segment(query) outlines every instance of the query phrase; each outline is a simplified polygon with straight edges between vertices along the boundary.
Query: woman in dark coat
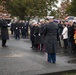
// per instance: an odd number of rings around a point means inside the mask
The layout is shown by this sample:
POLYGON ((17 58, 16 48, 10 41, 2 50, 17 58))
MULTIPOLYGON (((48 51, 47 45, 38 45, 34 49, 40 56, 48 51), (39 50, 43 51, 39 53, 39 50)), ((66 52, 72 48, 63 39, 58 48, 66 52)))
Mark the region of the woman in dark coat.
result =
POLYGON ((34 34, 35 26, 33 22, 30 26, 30 40, 32 44, 31 48, 34 48, 35 46, 35 38, 34 34))
POLYGON ((49 62, 52 63, 50 62, 55 63, 56 61, 56 57, 57 43, 57 31, 58 27, 53 21, 53 17, 49 17, 48 20, 49 18, 49 23, 45 26, 44 30, 45 40, 45 51, 47 52, 48 56, 48 62, 49 62))
POLYGON ((45 41, 44 37, 44 33, 43 35, 44 31, 43 33, 45 25, 46 24, 42 24, 40 25, 40 29, 41 41, 41 51, 44 51, 44 39, 45 41))
POLYGON ((8 31, 8 26, 5 20, 0 20, 1 33, 2 45, 2 47, 8 47, 6 46, 6 42, 9 38, 8 31))
POLYGON ((41 43, 41 36, 39 32, 40 30, 39 24, 37 24, 36 23, 34 32, 35 38, 35 48, 38 49, 40 49, 38 47, 41 43))

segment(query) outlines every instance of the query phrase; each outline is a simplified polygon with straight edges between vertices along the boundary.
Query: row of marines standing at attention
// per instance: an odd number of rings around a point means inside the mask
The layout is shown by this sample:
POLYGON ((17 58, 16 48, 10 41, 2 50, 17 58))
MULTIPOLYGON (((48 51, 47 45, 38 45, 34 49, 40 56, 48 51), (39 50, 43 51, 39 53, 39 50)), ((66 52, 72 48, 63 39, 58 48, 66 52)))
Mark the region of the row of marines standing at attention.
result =
POLYGON ((8 47, 6 44, 6 43, 9 38, 9 33, 8 26, 10 29, 11 33, 14 37, 16 39, 20 39, 22 36, 22 38, 26 38, 28 35, 28 22, 26 20, 26 22, 23 20, 19 20, 21 21, 17 20, 11 23, 11 25, 8 24, 5 18, 2 17, 2 19, 0 19, 0 23, 1 37, 2 43, 2 47, 8 47))
POLYGON ((13 34, 15 38, 16 39, 20 39, 20 37, 25 38, 26 38, 26 37, 28 34, 28 21, 24 22, 26 21, 22 20, 18 21, 20 20, 15 20, 17 21, 12 23, 10 28, 12 36, 13 34))

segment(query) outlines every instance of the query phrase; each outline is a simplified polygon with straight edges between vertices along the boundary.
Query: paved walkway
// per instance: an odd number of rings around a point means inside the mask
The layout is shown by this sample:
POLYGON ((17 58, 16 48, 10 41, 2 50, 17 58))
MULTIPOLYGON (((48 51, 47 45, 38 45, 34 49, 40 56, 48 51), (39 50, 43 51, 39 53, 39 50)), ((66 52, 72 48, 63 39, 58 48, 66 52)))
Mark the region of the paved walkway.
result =
POLYGON ((1 40, 0 43, 0 75, 33 75, 40 74, 49 73, 62 71, 71 70, 76 70, 76 64, 72 64, 67 62, 72 59, 76 59, 76 58, 71 56, 65 55, 62 49, 59 49, 60 53, 57 53, 57 60, 56 64, 49 63, 45 60, 47 60, 47 54, 45 53, 33 50, 30 48, 31 44, 29 39, 25 39, 15 40, 14 38, 10 38, 10 41, 9 39, 7 43, 8 47, 6 48, 2 48, 1 45, 1 40))

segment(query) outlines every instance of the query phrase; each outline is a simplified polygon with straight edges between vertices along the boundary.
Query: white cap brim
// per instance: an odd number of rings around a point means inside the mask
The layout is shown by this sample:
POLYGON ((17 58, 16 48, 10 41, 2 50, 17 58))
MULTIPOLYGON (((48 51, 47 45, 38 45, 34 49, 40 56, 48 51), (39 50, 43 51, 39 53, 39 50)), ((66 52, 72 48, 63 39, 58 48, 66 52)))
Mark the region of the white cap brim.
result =
POLYGON ((55 17, 53 16, 47 16, 47 19, 53 19, 55 17))

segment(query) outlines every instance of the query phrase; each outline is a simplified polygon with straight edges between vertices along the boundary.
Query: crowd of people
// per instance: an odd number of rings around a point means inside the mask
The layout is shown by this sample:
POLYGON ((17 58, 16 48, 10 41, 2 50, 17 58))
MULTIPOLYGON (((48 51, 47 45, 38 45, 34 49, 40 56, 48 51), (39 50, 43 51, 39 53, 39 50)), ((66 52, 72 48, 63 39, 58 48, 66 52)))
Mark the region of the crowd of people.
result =
MULTIPOLYGON (((31 36, 32 47, 31 48, 42 51, 46 51, 48 54, 48 59, 50 59, 52 56, 54 61, 52 62, 56 62, 55 61, 56 56, 57 44, 61 47, 66 50, 67 49, 69 48, 69 51, 72 51, 70 52, 74 54, 76 53, 76 23, 74 22, 72 21, 74 20, 64 21, 55 21, 53 18, 51 21, 51 18, 49 18, 45 20, 40 20, 40 22, 37 22, 33 21, 30 26, 31 30, 30 36, 31 36), (55 27, 58 26, 57 28, 55 27), (57 38, 57 42, 56 40, 57 38), (60 43, 57 43, 58 42, 60 43), (71 50, 70 49, 71 47, 71 50), (49 57, 50 55, 50 58, 49 57)), ((52 61, 47 60, 50 62, 52 61)))
POLYGON ((71 20, 67 21, 60 21, 58 24, 58 28, 59 40, 59 44, 62 48, 63 46, 65 50, 66 49, 69 47, 71 48, 71 51, 72 53, 76 53, 76 41, 75 43, 76 39, 76 35, 75 37, 76 33, 76 23, 71 20))
MULTIPOLYGON (((13 22, 12 22, 10 27, 11 33, 14 37, 16 39, 20 39, 22 36, 22 38, 26 38, 26 37, 28 34, 28 26, 30 29, 30 34, 31 48, 37 50, 42 51, 42 52, 46 51, 48 55, 48 59, 47 61, 51 63, 52 61, 52 63, 56 63, 56 55, 57 47, 58 45, 66 50, 69 46, 71 48, 71 52, 74 53, 76 53, 76 23, 71 20, 67 21, 61 21, 63 20, 59 21, 55 21, 53 18, 55 17, 51 16, 49 16, 45 19, 40 19, 39 21, 33 20, 30 22, 29 22, 22 20, 18 21, 20 20, 17 20, 13 22)), ((6 41, 9 37, 8 36, 8 27, 7 23, 3 20, 0 20, 1 34, 2 43, 2 47, 7 47, 6 45, 6 41)))
MULTIPOLYGON (((72 48, 71 51, 72 53, 76 53, 76 49, 75 51, 76 48, 76 44, 75 41, 76 37, 73 36, 76 34, 75 30, 76 32, 76 26, 75 28, 76 23, 71 20, 67 21, 54 21, 53 19, 54 24, 55 22, 58 27, 57 32, 57 37, 58 45, 63 48, 66 49, 69 47, 72 48)), ((49 21, 47 18, 46 20, 42 19, 41 18, 40 22, 32 22, 30 26, 31 28, 31 33, 30 33, 32 44, 32 48, 39 50, 44 51, 44 47, 46 47, 44 45, 45 35, 44 31, 45 32, 44 30, 46 26, 49 22, 49 21)))
POLYGON ((8 47, 6 44, 7 40, 9 39, 9 35, 8 26, 10 29, 12 37, 13 35, 15 39, 26 38, 28 35, 28 21, 25 22, 24 20, 19 20, 17 19, 12 22, 13 23, 8 24, 5 18, 2 17, 0 20, 0 30, 1 36, 0 37, 2 41, 2 47, 8 47), (11 24, 11 25, 10 26, 10 24, 11 24))
POLYGON ((38 22, 34 20, 34 21, 31 22, 30 27, 30 39, 32 43, 32 47, 30 47, 36 50, 39 50, 43 52, 46 51, 48 56, 47 61, 50 63, 56 63, 56 57, 57 43, 57 33, 58 25, 57 24, 53 22, 53 16, 49 16, 46 20, 42 19, 38 22))
POLYGON ((23 20, 15 20, 17 21, 13 21, 11 24, 10 29, 12 35, 14 35, 15 39, 26 38, 28 34, 28 24, 29 24, 27 20, 26 22, 23 20))

